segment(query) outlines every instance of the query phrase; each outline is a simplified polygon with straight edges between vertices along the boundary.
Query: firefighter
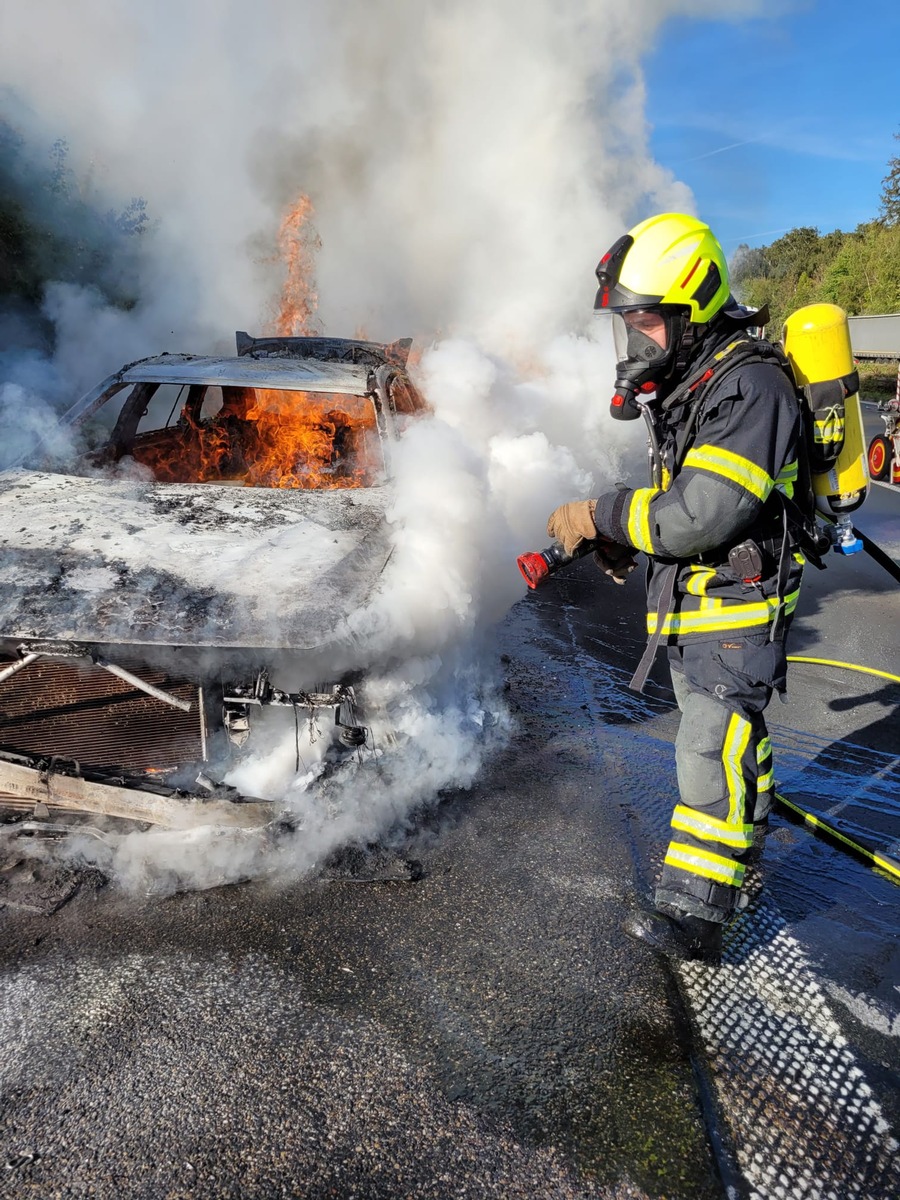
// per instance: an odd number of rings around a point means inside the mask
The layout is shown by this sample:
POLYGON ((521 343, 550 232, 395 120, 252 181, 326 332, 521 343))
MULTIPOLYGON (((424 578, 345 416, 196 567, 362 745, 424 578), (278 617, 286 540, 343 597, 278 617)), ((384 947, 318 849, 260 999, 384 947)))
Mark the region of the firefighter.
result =
POLYGON ((600 262, 595 310, 611 316, 619 359, 613 415, 647 419, 653 466, 650 487, 625 487, 556 508, 547 529, 570 552, 599 535, 615 544, 595 554, 601 568, 623 583, 637 550, 648 556, 648 647, 632 685, 640 690, 660 639, 667 645, 673 688, 682 715, 675 745, 679 801, 672 812, 670 838, 652 912, 634 913, 625 925, 629 933, 676 957, 718 960, 723 928, 737 909, 754 831, 764 829, 773 796, 771 748, 763 713, 775 690, 783 694, 786 681, 785 636, 797 601, 804 560, 793 529, 801 431, 799 402, 778 350, 748 333, 766 317, 743 309, 731 298, 724 252, 707 225, 685 214, 662 214, 644 221, 618 240, 600 262))

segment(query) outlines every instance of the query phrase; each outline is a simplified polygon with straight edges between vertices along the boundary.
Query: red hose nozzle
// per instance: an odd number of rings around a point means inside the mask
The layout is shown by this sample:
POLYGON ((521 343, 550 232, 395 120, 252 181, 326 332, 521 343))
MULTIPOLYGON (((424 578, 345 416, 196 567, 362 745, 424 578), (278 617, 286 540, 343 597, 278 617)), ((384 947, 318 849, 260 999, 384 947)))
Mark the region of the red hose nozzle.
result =
POLYGON ((553 571, 546 552, 529 552, 517 557, 517 565, 529 588, 533 590, 539 586, 553 571))
POLYGON ((548 578, 557 571, 594 550, 599 539, 581 542, 573 555, 567 554, 561 545, 555 543, 542 551, 525 553, 517 558, 517 565, 529 588, 533 590, 542 584, 548 578))

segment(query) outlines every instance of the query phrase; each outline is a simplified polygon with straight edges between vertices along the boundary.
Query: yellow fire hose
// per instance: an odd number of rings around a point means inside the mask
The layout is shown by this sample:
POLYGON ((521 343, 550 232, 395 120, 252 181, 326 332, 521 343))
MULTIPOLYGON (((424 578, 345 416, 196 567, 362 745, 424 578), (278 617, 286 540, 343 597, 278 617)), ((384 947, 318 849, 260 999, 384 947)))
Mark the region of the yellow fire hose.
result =
MULTIPOLYGON (((861 842, 857 835, 842 828, 831 820, 827 820, 805 809, 794 801, 776 792, 775 797, 788 815, 798 819, 814 832, 834 841, 841 847, 855 854, 873 866, 880 868, 891 876, 895 882, 900 883, 900 862, 861 842)), ((798 655, 786 657, 788 661, 836 667, 873 675, 900 684, 900 676, 880 670, 846 662, 798 655)))
POLYGON ((900 684, 900 676, 880 670, 846 662, 805 656, 787 656, 787 662, 799 662, 836 667, 884 678, 900 684))
POLYGON ((832 820, 826 820, 807 810, 795 802, 776 792, 775 799, 785 809, 789 815, 799 819, 814 832, 836 842, 843 848, 855 854, 870 864, 884 870, 900 885, 900 862, 862 843, 856 834, 852 834, 836 825, 832 820))

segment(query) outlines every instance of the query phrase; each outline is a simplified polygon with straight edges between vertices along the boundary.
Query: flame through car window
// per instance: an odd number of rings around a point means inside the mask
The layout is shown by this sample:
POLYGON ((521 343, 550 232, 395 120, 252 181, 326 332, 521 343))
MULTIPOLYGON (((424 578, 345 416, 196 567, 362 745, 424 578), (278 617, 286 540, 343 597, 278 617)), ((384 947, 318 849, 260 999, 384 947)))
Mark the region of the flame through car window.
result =
POLYGON ((224 482, 254 487, 317 489, 367 487, 383 482, 384 460, 372 400, 361 396, 226 386, 193 389, 174 424, 154 429, 149 406, 130 444, 121 449, 152 471, 158 482, 224 482))

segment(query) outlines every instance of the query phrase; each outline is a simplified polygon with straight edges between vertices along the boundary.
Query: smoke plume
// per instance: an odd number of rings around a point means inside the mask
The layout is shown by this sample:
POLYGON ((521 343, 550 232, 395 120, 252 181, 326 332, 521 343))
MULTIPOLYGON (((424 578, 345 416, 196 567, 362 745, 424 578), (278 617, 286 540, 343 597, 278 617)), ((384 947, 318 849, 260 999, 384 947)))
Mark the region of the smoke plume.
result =
MULTIPOLYGON (((379 597, 361 614, 350 641, 407 749, 380 769, 379 782, 329 791, 330 824, 314 806, 316 769, 296 777, 293 741, 271 749, 240 785, 287 797, 307 834, 291 861, 305 869, 343 839, 371 837, 443 786, 470 783, 490 726, 497 737, 507 723, 487 674, 472 667, 486 630, 522 593, 515 554, 545 544, 545 517, 556 504, 606 488, 642 459, 638 438, 606 418, 613 355, 591 319, 595 261, 621 231, 652 210, 692 210, 692 196, 648 155, 641 59, 667 18, 718 15, 714 0, 634 0, 626 6, 574 0, 395 0, 391 2, 264 0, 251 9, 232 0, 160 0, 158 4, 36 1, 5 7, 0 23, 0 58, 10 119, 34 145, 64 137, 83 197, 102 208, 144 198, 151 223, 127 258, 129 309, 106 303, 100 291, 71 282, 49 282, 43 308, 55 334, 52 357, 30 349, 4 354, 0 414, 6 429, 39 423, 127 360, 164 351, 232 353, 234 328, 259 332, 274 315, 286 267, 272 258, 284 212, 304 194, 312 205, 315 322, 326 334, 387 340, 413 334, 424 351, 416 373, 434 415, 408 431, 396 463, 395 548, 379 597)), ((230 843, 218 858, 206 843, 195 853, 181 844, 177 877, 215 859, 219 879, 259 868, 261 858, 230 843)), ((141 881, 155 852, 138 838, 118 854, 119 873, 141 881)), ((168 843, 157 863, 177 855, 168 843)))

